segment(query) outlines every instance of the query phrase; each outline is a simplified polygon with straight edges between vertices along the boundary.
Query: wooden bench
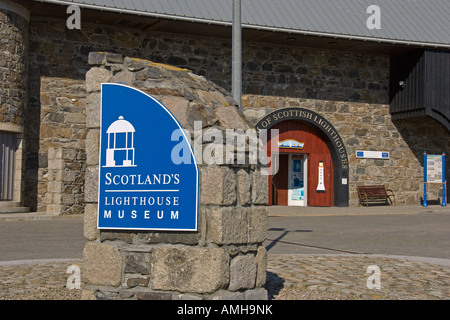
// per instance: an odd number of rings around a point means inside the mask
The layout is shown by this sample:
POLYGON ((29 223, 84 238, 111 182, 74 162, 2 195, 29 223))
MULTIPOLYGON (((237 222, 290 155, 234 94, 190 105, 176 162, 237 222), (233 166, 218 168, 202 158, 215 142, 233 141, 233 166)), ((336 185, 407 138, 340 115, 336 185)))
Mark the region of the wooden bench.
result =
POLYGON ((359 199, 359 206, 362 204, 368 206, 369 202, 373 202, 378 203, 383 202, 388 205, 392 205, 392 204, 396 205, 396 201, 394 193, 391 189, 387 189, 385 185, 372 185, 368 186, 357 186, 358 195, 359 199), (392 199, 390 199, 393 198, 393 202, 392 199))

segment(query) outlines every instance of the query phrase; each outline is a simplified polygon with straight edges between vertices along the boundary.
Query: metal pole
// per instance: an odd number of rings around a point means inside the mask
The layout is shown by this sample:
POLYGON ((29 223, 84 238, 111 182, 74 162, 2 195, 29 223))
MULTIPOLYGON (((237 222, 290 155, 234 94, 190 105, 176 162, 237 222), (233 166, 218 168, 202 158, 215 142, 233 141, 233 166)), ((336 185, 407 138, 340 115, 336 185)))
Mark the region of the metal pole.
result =
POLYGON ((428 206, 427 199, 427 153, 425 150, 424 155, 424 185, 423 206, 426 207, 428 206))
POLYGON ((239 104, 239 110, 243 109, 242 108, 242 101, 241 97, 242 93, 242 51, 241 28, 241 0, 233 0, 233 13, 232 36, 232 93, 234 100, 239 104))
POLYGON ((441 206, 447 206, 446 199, 446 176, 445 159, 446 155, 444 152, 442 155, 442 176, 443 194, 443 198, 441 206))

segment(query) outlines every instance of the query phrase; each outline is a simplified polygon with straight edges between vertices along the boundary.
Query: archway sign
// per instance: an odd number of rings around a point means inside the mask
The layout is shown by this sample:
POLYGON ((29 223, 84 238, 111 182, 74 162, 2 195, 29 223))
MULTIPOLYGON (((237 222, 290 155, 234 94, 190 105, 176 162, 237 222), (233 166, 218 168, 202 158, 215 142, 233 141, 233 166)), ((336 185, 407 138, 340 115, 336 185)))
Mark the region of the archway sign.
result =
POLYGON ((170 230, 175 231, 196 231, 198 219, 198 167, 189 140, 179 123, 166 107, 149 95, 137 89, 122 84, 108 83, 102 85, 102 105, 101 110, 99 180, 98 229, 170 230), (191 155, 183 155, 184 160, 190 157, 190 161, 180 162, 171 160, 175 145, 180 150, 189 150, 191 155))
POLYGON ((334 206, 340 206, 344 207, 349 205, 348 183, 348 175, 349 165, 347 153, 342 139, 337 131, 328 120, 316 112, 307 109, 291 107, 293 108, 285 108, 276 110, 264 116, 255 126, 259 130, 265 129, 268 130, 274 125, 285 120, 295 120, 307 122, 320 130, 326 139, 324 139, 330 151, 333 163, 334 180, 334 206))

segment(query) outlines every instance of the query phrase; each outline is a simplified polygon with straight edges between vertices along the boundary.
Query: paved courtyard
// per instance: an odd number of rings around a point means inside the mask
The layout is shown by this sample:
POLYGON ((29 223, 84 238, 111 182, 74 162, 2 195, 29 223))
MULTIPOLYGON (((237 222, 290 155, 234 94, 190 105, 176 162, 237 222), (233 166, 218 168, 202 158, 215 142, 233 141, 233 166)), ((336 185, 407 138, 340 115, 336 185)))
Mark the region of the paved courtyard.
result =
MULTIPOLYGON (((431 264, 417 260, 404 258, 400 259, 388 257, 376 256, 344 255, 301 255, 276 254, 268 256, 267 282, 266 287, 269 294, 269 299, 282 300, 433 300, 450 299, 450 267, 437 264, 431 264), (367 273, 368 266, 379 266, 380 274, 380 289, 369 289, 366 283, 375 284, 370 278, 374 273, 367 273)), ((80 266, 82 261, 45 262, 19 265, 0 265, 0 299, 77 300, 82 299, 82 291, 75 289, 69 290, 66 286, 70 274, 66 273, 67 267, 74 264, 80 266)))
MULTIPOLYGON (((344 214, 337 209, 324 215, 317 210, 313 215, 307 213, 273 214, 269 217, 268 240, 264 243, 268 251, 267 284, 269 299, 282 300, 450 300, 450 263, 448 247, 450 239, 448 232, 450 215, 447 208, 439 208, 432 213, 419 208, 402 212, 387 213, 368 211, 361 215, 344 214)), ((0 221, 2 245, 0 263, 0 299, 36 299, 57 300, 62 299, 77 300, 82 298, 82 290, 69 290, 66 286, 70 274, 66 273, 68 266, 75 264, 81 267, 81 277, 83 277, 81 259, 84 242, 82 235, 82 218, 67 217, 38 222, 27 220, 0 221), (19 234, 27 229, 26 237, 19 234)))

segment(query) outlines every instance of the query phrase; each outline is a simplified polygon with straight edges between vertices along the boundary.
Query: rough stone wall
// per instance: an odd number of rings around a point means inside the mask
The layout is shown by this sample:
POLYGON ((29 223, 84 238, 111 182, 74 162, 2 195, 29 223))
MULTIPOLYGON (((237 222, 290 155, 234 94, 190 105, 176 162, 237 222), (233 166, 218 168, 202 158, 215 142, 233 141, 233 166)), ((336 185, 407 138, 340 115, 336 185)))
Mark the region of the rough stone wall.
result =
POLYGON ((374 103, 383 104, 388 103, 389 68, 389 56, 364 53, 359 53, 298 47, 274 46, 249 43, 243 46, 243 73, 244 93, 248 94, 268 96, 290 97, 325 100, 374 103))
MULTIPOLYGON (((96 229, 98 185, 100 82, 122 82, 148 93, 163 103, 176 117, 185 129, 192 131, 194 121, 202 121, 203 130, 214 128, 225 134, 226 129, 249 129, 229 94, 212 82, 187 70, 139 59, 124 57, 120 55, 94 52, 89 55, 89 62, 92 67, 86 75, 87 103, 87 161, 85 199, 86 203, 85 222, 85 236, 88 241, 84 249, 83 278, 86 283, 86 297, 104 299, 267 299, 267 292, 263 287, 266 280, 267 253, 262 243, 266 238, 268 181, 266 176, 261 175, 259 165, 237 164, 235 158, 231 165, 199 163, 200 199, 198 232, 153 232, 100 230, 96 229)), ((213 142, 204 139, 203 151, 213 142)))
POLYGON ((25 200, 32 210, 43 211, 53 214, 75 214, 84 212, 84 186, 85 158, 86 121, 85 88, 84 81, 71 78, 49 77, 41 77, 39 85, 39 109, 35 103, 31 104, 28 116, 33 118, 33 125, 27 126, 27 152, 26 189, 25 200))
MULTIPOLYGON (((429 154, 441 154, 446 151, 446 180, 449 181, 450 173, 450 133, 440 123, 430 118, 422 117, 405 120, 395 121, 394 124, 398 130, 400 137, 410 150, 408 153, 406 150, 403 154, 399 153, 402 157, 398 159, 398 164, 400 168, 407 168, 411 170, 403 170, 402 174, 409 176, 409 179, 403 179, 400 187, 410 191, 414 195, 417 200, 417 194, 421 195, 418 200, 423 201, 423 153, 425 150, 429 154)), ((443 188, 441 184, 427 184, 427 197, 429 205, 442 203, 443 195, 443 188)), ((447 204, 450 199, 448 189, 448 182, 446 191, 447 199, 447 204)))
MULTIPOLYGON (((144 32, 137 29, 83 23, 82 30, 67 30, 65 21, 44 19, 35 16, 31 22, 30 56, 37 69, 38 73, 55 76, 70 75, 77 78, 83 78, 88 69, 87 56, 90 51, 118 52, 127 56, 144 58, 156 62, 187 68, 196 74, 204 76, 226 90, 231 92, 231 61, 232 51, 231 40, 156 32, 144 32)), ((243 68, 243 93, 252 94, 374 103, 388 103, 389 65, 389 55, 350 52, 270 44, 244 42, 242 50, 243 68)))
MULTIPOLYGON (((358 205, 356 186, 361 185, 385 184, 394 191, 398 205, 411 204, 420 204, 423 196, 423 152, 426 151, 430 154, 441 154, 446 150, 450 150, 450 144, 449 133, 438 123, 431 119, 424 118, 414 120, 393 122, 390 117, 388 105, 325 100, 246 95, 243 99, 243 111, 250 123, 254 124, 266 114, 275 110, 288 107, 299 107, 309 109, 319 113, 329 120, 332 125, 337 129, 344 142, 349 159, 349 201, 350 206, 358 205), (381 151, 390 151, 390 160, 368 159, 356 159, 356 150, 381 151)), ((430 184, 427 191, 428 199, 442 199, 442 185, 436 184, 430 184)), ((447 156, 446 170, 449 175, 450 157, 447 156)))
POLYGON ((0 90, 0 122, 23 126, 24 114, 26 109, 27 95, 26 87, 27 79, 28 30, 28 21, 16 13, 0 10, 0 81, 1 85, 0 90))

